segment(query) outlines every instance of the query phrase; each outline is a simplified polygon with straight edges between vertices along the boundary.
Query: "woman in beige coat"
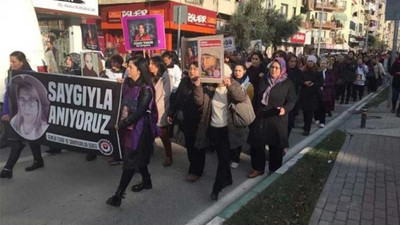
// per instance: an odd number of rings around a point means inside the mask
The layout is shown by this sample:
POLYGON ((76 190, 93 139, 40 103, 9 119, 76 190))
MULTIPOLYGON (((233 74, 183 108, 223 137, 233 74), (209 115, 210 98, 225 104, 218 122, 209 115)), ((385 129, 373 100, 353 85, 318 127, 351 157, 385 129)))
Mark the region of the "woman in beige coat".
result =
POLYGON ((153 76, 153 83, 155 90, 155 98, 158 111, 158 121, 157 126, 161 127, 161 133, 160 137, 164 146, 166 156, 163 165, 167 167, 171 165, 173 161, 172 155, 171 142, 168 136, 168 128, 167 115, 170 103, 169 99, 172 89, 171 77, 168 73, 167 67, 160 56, 155 56, 150 59, 149 70, 153 76))

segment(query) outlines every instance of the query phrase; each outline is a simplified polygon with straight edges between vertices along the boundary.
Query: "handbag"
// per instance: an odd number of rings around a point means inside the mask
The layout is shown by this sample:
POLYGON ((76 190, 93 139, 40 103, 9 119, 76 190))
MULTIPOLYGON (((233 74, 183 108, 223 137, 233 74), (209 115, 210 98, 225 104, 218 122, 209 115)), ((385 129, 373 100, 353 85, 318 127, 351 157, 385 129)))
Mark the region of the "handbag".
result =
POLYGON ((246 100, 243 102, 235 103, 231 103, 230 105, 230 109, 232 112, 232 121, 234 126, 239 127, 246 127, 248 126, 255 120, 256 116, 250 99, 249 96, 246 96, 246 100))

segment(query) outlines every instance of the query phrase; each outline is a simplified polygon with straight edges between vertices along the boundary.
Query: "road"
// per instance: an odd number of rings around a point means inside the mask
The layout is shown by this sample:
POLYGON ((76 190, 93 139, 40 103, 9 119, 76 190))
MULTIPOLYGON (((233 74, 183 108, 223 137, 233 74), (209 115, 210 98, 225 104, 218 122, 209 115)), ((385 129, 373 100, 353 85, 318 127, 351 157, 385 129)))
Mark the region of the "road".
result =
MULTIPOLYGON (((85 155, 73 152, 64 151, 60 154, 50 155, 43 153, 45 163, 45 167, 31 172, 25 172, 24 168, 32 164, 32 156, 27 146, 24 150, 19 161, 15 167, 13 179, 0 179, 0 225, 7 225, 19 224, 40 225, 47 224, 51 225, 88 224, 104 225, 115 224, 122 225, 126 224, 149 225, 176 225, 185 224, 216 203, 209 199, 216 171, 217 164, 216 153, 206 153, 206 164, 203 176, 196 183, 190 183, 185 180, 189 166, 185 148, 173 144, 174 164, 166 169, 162 165, 164 155, 160 139, 155 142, 156 150, 150 164, 149 169, 152 176, 153 189, 136 193, 130 192, 130 187, 140 181, 140 174, 135 174, 120 208, 115 208, 105 204, 106 199, 112 195, 118 185, 121 173, 121 166, 108 166, 107 158, 99 157, 94 161, 90 162, 85 161, 85 155)), ((242 154, 239 168, 232 169, 233 185, 226 188, 220 193, 220 199, 248 179, 247 174, 251 169, 250 159, 247 154, 242 154)), ((290 140, 290 147, 304 139, 302 135, 302 115, 296 119, 296 126, 293 130, 290 140)), ((0 164, 2 168, 8 156, 9 148, 0 149, 0 164)), ((328 122, 352 105, 337 105, 334 117, 327 117, 328 122)), ((320 129, 316 125, 312 125, 312 132, 320 129)), ((48 148, 43 147, 43 152, 48 148)))

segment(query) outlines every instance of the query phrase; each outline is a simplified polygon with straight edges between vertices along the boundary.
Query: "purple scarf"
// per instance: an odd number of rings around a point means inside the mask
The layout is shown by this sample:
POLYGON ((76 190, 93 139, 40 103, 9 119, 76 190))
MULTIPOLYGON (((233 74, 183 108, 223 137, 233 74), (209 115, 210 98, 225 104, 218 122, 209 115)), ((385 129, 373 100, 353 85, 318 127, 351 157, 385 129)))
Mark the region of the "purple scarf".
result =
POLYGON ((286 67, 286 63, 284 59, 279 57, 277 58, 276 58, 271 62, 271 66, 273 62, 277 62, 279 63, 281 68, 281 72, 278 78, 274 79, 271 77, 270 73, 268 73, 267 78, 268 85, 263 95, 263 97, 261 103, 266 106, 268 106, 269 101, 269 97, 271 89, 276 85, 286 80, 287 78, 286 67))
MULTIPOLYGON (((145 116, 149 116, 150 128, 152 133, 153 139, 159 136, 160 132, 159 128, 156 126, 158 119, 158 111, 154 99, 154 94, 150 86, 142 88, 149 88, 152 92, 153 97, 151 101, 148 109, 149 113, 144 116, 138 120, 136 124, 134 124, 132 130, 128 129, 124 129, 121 133, 122 142, 125 148, 125 151, 131 152, 132 151, 136 151, 140 138, 143 129, 144 121, 145 116)), ((137 100, 139 96, 142 87, 136 85, 131 88, 126 88, 123 92, 123 98, 129 100, 137 100)))

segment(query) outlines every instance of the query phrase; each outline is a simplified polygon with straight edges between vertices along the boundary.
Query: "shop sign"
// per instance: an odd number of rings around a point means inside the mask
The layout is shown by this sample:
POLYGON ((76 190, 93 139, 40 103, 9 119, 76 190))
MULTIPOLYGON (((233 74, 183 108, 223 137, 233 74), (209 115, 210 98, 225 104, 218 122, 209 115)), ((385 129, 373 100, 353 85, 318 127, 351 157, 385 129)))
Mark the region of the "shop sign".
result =
POLYGON ((83 1, 67 0, 32 0, 33 6, 37 8, 49 9, 53 10, 62 11, 66 12, 83 14, 92 15, 98 16, 98 0, 87 0, 83 1))
POLYGON ((208 27, 215 28, 217 23, 216 14, 216 12, 205 10, 195 7, 188 6, 188 16, 187 20, 189 25, 193 25, 202 26, 208 27))
POLYGON ((297 32, 295 35, 290 38, 290 42, 293 43, 300 44, 304 44, 306 39, 306 35, 305 33, 297 32))

